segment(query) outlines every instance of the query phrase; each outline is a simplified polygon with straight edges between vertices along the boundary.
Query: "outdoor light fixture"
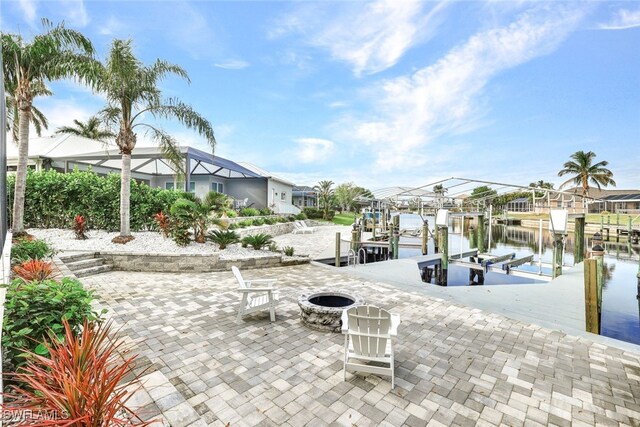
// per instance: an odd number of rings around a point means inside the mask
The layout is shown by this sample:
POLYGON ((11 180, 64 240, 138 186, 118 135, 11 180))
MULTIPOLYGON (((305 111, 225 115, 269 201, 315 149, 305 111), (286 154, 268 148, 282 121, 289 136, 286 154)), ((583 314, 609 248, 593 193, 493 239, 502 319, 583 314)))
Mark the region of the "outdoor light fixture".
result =
POLYGON ((568 211, 564 209, 559 210, 550 210, 550 230, 555 234, 566 234, 568 226, 568 211))
POLYGON ((449 210, 445 209, 439 209, 436 216, 436 226, 439 226, 448 227, 449 223, 449 210))

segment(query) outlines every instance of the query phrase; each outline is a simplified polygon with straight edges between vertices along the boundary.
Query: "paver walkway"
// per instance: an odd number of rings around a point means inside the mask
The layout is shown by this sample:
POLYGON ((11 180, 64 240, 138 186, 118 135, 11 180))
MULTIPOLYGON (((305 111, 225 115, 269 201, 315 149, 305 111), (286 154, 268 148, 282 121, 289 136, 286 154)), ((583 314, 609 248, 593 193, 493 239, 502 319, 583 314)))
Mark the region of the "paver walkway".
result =
POLYGON ((276 323, 269 322, 268 313, 252 315, 237 323, 235 307, 239 300, 231 273, 181 274, 114 272, 83 279, 135 343, 140 354, 148 358, 159 371, 151 375, 156 380, 166 377, 171 384, 150 389, 155 403, 146 402, 145 412, 160 408, 169 424, 176 427, 214 425, 358 425, 414 426, 423 425, 528 425, 640 425, 640 353, 617 349, 477 309, 473 309, 373 281, 358 280, 333 270, 310 265, 245 271, 245 277, 278 278, 283 300, 278 307, 276 323), (305 291, 337 287, 357 292, 369 302, 399 314, 402 318, 396 348, 396 388, 391 391, 388 379, 370 375, 348 373, 346 383, 342 376, 342 335, 316 332, 300 325, 296 298, 305 291))

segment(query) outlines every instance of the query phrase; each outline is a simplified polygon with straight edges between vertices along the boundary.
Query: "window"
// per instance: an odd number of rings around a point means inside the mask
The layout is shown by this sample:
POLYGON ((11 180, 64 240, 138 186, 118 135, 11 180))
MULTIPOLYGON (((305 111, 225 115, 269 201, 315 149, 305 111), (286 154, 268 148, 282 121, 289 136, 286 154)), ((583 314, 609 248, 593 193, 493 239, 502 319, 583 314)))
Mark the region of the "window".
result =
POLYGON ((213 182, 211 184, 211 190, 219 193, 223 193, 224 191, 224 187, 223 183, 213 182))
POLYGON ((189 192, 191 193, 195 193, 196 191, 196 185, 195 181, 190 181, 189 184, 189 192))
POLYGON ((286 192, 282 191, 284 192, 281 192, 281 200, 284 201, 286 200, 286 192))
POLYGON ((174 190, 175 186, 174 188, 174 182, 166 182, 165 185, 165 189, 168 190, 174 190))

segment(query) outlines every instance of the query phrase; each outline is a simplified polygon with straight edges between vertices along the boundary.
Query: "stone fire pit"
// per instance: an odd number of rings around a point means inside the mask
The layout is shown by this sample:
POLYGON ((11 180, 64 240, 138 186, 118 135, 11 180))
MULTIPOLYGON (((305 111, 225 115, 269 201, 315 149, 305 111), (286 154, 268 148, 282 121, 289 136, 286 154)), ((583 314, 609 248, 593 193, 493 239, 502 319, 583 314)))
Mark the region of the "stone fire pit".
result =
POLYGON ((301 295, 298 300, 298 304, 301 310, 300 314, 302 322, 305 326, 321 331, 340 332, 341 328, 341 317, 343 310, 347 309, 351 307, 365 304, 364 298, 357 294, 341 290, 336 291, 324 291, 308 294, 301 295))

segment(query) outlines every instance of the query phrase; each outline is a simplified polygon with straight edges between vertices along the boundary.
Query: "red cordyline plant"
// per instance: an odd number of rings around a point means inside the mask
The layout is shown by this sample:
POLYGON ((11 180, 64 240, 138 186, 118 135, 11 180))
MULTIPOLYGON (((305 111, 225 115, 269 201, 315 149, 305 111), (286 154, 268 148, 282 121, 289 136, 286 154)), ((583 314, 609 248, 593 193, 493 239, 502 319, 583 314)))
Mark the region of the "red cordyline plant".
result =
POLYGON ((84 240, 87 239, 86 230, 87 225, 86 223, 86 219, 81 215, 76 215, 74 219, 74 230, 76 237, 76 239, 80 240, 84 240))
POLYGON ((50 262, 37 259, 30 259, 12 268, 15 275, 28 282, 35 281, 42 281, 57 275, 54 271, 53 264, 50 262))
POLYGON ((170 217, 161 211, 159 212, 153 216, 154 220, 160 229, 163 235, 163 237, 167 238, 169 236, 171 224, 170 223, 170 217))
MULTIPOLYGON (((133 394, 125 389, 128 384, 121 384, 124 377, 130 373, 132 363, 136 356, 124 359, 119 355, 126 351, 121 340, 110 340, 112 322, 98 323, 90 323, 85 320, 82 333, 76 336, 66 320, 64 320, 65 336, 64 342, 59 342, 51 332, 50 343, 44 342, 50 356, 40 356, 31 352, 30 360, 19 372, 10 376, 25 385, 9 385, 9 392, 4 394, 5 402, 2 409, 4 414, 16 414, 19 419, 10 425, 35 426, 104 427, 137 425, 145 427, 154 421, 134 423, 138 417, 125 405, 133 394)), ((137 375, 133 381, 139 380, 137 375)))

